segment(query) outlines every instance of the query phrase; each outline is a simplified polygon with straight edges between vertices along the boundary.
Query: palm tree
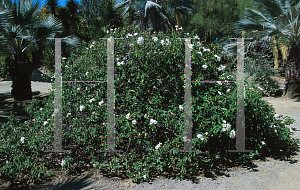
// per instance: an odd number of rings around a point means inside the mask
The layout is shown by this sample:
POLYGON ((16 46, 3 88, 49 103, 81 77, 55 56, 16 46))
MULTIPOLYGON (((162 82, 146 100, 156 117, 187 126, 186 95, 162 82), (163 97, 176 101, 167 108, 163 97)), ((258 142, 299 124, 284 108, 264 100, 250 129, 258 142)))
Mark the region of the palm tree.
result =
POLYGON ((141 1, 137 2, 134 0, 129 0, 118 3, 114 7, 117 9, 122 9, 123 11, 122 16, 134 21, 133 25, 139 26, 142 30, 146 30, 148 28, 152 28, 152 31, 166 31, 166 29, 171 28, 172 28, 172 26, 169 21, 169 20, 166 15, 166 13, 162 6, 155 2, 151 1, 141 1))
POLYGON ((105 23, 106 22, 110 28, 117 28, 123 25, 123 20, 121 16, 118 12, 116 8, 113 7, 117 4, 117 1, 115 0, 105 0, 103 3, 103 10, 102 17, 105 23))
POLYGON ((69 17, 70 23, 70 27, 69 29, 70 35, 74 35, 75 36, 76 34, 77 24, 79 21, 78 12, 79 8, 79 4, 75 2, 73 1, 75 0, 69 0, 66 4, 66 9, 69 17))
POLYGON ((169 4, 168 8, 172 14, 172 11, 174 11, 176 18, 177 24, 179 28, 182 26, 181 21, 180 15, 182 14, 183 15, 190 16, 195 9, 194 9, 191 1, 189 0, 172 0, 167 4, 169 4))
MULTIPOLYGON (((1 21, 0 22, 0 52, 8 57, 6 60, 8 62, 9 72, 12 78, 12 96, 14 99, 19 101, 32 99, 31 82, 31 78, 33 62, 30 61, 29 56, 31 49, 37 49, 46 43, 46 37, 54 37, 55 34, 61 31, 61 24, 54 18, 52 14, 48 17, 39 21, 37 17, 38 10, 41 2, 37 1, 34 6, 31 1, 22 1, 22 7, 19 0, 17 6, 15 2, 12 6, 9 2, 6 6, 10 8, 0 12, 1 21)), ((37 55, 34 52, 32 56, 37 55)))
POLYGON ((47 0, 47 3, 46 4, 53 15, 56 16, 56 10, 57 4, 57 0, 47 0))
MULTIPOLYGON (((245 18, 239 20, 236 26, 236 30, 240 31, 244 30, 252 33, 253 37, 260 39, 273 36, 277 39, 277 43, 285 44, 289 46, 285 65, 285 76, 286 82, 285 93, 284 95, 288 96, 291 94, 295 94, 299 89, 300 53, 298 46, 300 42, 299 33, 299 28, 300 26, 298 22, 299 18, 300 8, 299 0, 254 0, 254 4, 253 8, 247 8, 245 14, 245 18)), ((230 49, 237 45, 233 45, 230 49)))

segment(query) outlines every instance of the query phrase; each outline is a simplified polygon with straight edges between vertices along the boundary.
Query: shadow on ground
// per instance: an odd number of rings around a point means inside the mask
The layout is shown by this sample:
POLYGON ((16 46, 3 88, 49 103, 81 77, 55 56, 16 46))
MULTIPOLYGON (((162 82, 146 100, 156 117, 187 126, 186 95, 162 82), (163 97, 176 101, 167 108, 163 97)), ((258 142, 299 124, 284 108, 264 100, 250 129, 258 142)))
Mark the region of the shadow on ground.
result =
MULTIPOLYGON (((16 121, 24 122, 25 121, 29 119, 30 119, 29 116, 24 109, 29 105, 31 104, 32 100, 21 101, 17 101, 15 100, 11 97, 11 93, 0 93, 0 125, 1 125, 8 122, 9 121, 8 117, 12 114, 16 116, 15 117, 16 121)), ((33 99, 37 99, 41 102, 44 98, 48 98, 50 95, 50 93, 42 93, 39 91, 34 91, 32 92, 33 96, 33 99)))

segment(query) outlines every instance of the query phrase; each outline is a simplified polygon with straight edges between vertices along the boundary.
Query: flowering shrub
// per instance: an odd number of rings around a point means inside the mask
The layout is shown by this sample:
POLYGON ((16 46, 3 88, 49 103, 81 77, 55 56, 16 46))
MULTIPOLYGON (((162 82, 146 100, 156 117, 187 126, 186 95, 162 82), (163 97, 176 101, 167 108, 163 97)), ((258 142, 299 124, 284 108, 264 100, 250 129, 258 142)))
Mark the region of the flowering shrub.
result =
MULTIPOLYGON (((190 175, 194 175, 201 169, 215 168, 222 162, 230 160, 240 165, 246 164, 261 154, 294 148, 295 143, 291 136, 291 131, 284 126, 292 123, 291 119, 275 115, 273 108, 260 99, 262 95, 255 89, 246 88, 245 107, 246 149, 256 150, 252 153, 229 153, 225 151, 236 149, 235 139, 236 133, 237 92, 235 83, 192 83, 193 126, 192 131, 193 136, 192 143, 193 148, 202 152, 175 152, 174 150, 184 150, 184 142, 190 139, 181 135, 184 128, 184 65, 185 47, 184 40, 174 39, 180 37, 193 37, 194 33, 184 35, 174 32, 160 33, 151 35, 128 28, 109 33, 106 37, 124 38, 124 40, 114 40, 115 46, 115 124, 116 150, 123 150, 119 153, 97 152, 97 150, 106 150, 106 122, 107 118, 106 103, 107 83, 77 83, 63 84, 62 89, 63 139, 64 150, 72 150, 71 154, 63 154, 54 160, 50 156, 46 157, 45 149, 53 149, 52 145, 53 141, 54 91, 41 105, 35 100, 26 110, 36 120, 21 124, 6 123, 1 129, 5 132, 0 134, 2 150, 6 153, 1 153, 1 174, 13 178, 17 175, 15 171, 21 172, 24 167, 21 163, 30 158, 36 165, 32 165, 30 169, 32 178, 40 177, 38 162, 32 158, 43 158, 41 167, 47 169, 41 170, 45 176, 51 172, 50 167, 62 168, 71 172, 85 168, 94 167, 115 175, 123 175, 132 178, 134 182, 148 181, 165 172, 172 173, 173 177, 181 179, 190 175), (27 128, 32 133, 24 133, 27 128), (5 160, 12 164, 7 166, 5 160), (16 147, 25 147, 21 150, 16 147), (36 149, 40 151, 31 152, 36 149)), ((63 60, 62 65, 63 81, 73 80, 82 81, 105 81, 107 68, 107 49, 105 40, 98 40, 91 43, 79 54, 63 60)), ((215 48, 204 47, 201 43, 193 40, 190 46, 192 58, 192 81, 213 80, 221 80, 225 81, 236 80, 234 76, 221 64, 222 60, 215 48)))
POLYGON ((245 62, 245 69, 246 81, 250 86, 254 86, 261 90, 264 96, 269 96, 272 94, 274 94, 279 87, 279 82, 274 79, 271 78, 271 76, 279 76, 278 71, 276 71, 273 67, 273 59, 265 52, 258 52, 253 51, 252 53, 251 51, 252 57, 246 57, 245 62))

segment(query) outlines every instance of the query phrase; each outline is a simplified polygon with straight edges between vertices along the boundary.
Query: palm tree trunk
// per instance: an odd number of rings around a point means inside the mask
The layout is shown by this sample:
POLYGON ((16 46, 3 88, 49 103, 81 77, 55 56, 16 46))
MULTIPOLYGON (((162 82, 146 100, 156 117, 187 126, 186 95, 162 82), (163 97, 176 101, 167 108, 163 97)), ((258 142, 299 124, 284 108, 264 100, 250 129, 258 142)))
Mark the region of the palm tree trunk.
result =
POLYGON ((286 81, 285 92, 283 96, 287 97, 292 98, 295 96, 300 95, 300 78, 299 73, 300 67, 299 69, 300 54, 299 56, 300 51, 298 45, 295 43, 294 43, 290 45, 288 52, 287 60, 285 64, 285 77, 286 81))
POLYGON ((180 14, 178 10, 176 8, 175 11, 174 10, 176 17, 176 19, 178 27, 179 29, 181 27, 181 23, 180 14))
POLYGON ((32 74, 33 70, 29 61, 29 59, 22 56, 23 57, 16 58, 16 60, 13 60, 9 61, 9 72, 13 82, 12 83, 12 87, 11 94, 15 101, 16 100, 20 101, 27 100, 32 100, 31 79, 32 74))
POLYGON ((273 46, 273 50, 274 64, 274 69, 277 70, 279 66, 278 59, 278 49, 277 49, 275 36, 272 36, 271 38, 271 42, 273 46))

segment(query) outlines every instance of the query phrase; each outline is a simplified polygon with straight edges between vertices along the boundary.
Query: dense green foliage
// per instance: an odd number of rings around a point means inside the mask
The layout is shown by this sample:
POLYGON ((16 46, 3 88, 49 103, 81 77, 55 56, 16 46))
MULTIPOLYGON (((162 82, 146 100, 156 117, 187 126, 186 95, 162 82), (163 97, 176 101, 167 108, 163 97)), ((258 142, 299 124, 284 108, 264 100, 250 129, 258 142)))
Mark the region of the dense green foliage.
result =
MULTIPOLYGON (((100 153, 95 151, 106 149, 106 118, 107 87, 106 83, 75 83, 62 85, 63 141, 63 149, 72 151, 72 153, 58 156, 43 151, 47 149, 53 149, 54 101, 54 92, 40 103, 35 100, 25 109, 35 119, 22 123, 17 123, 11 116, 11 121, 1 126, 0 143, 0 169, 1 177, 15 181, 23 179, 27 176, 31 179, 40 179, 52 174, 58 170, 79 171, 94 167, 112 175, 124 175, 130 178, 135 182, 148 181, 165 172, 170 172, 172 177, 182 179, 196 174, 201 170, 207 170, 231 163, 246 165, 259 156, 273 155, 292 150, 296 147, 295 140, 291 136, 292 132, 286 126, 293 122, 292 118, 279 116, 267 103, 261 100, 261 92, 255 88, 251 89, 246 86, 245 99, 245 105, 246 149, 253 149, 253 153, 229 153, 225 150, 235 150, 235 143, 237 92, 235 83, 192 83, 192 89, 193 137, 192 142, 193 148, 203 152, 173 152, 184 149, 184 140, 182 133, 184 126, 184 60, 185 50, 184 41, 175 38, 182 37, 194 37, 194 32, 189 35, 172 32, 154 34, 150 36, 148 32, 143 33, 137 29, 126 28, 122 30, 111 31, 106 37, 124 38, 124 40, 115 40, 115 124, 116 150, 124 150, 120 153, 100 153)), ((73 80, 87 81, 98 80, 105 81, 107 65, 106 40, 99 40, 86 45, 86 47, 62 62, 62 81, 73 80)), ((216 48, 206 46, 192 39, 192 81, 209 80, 235 80, 235 76, 222 66, 225 61, 219 59, 216 48)))

